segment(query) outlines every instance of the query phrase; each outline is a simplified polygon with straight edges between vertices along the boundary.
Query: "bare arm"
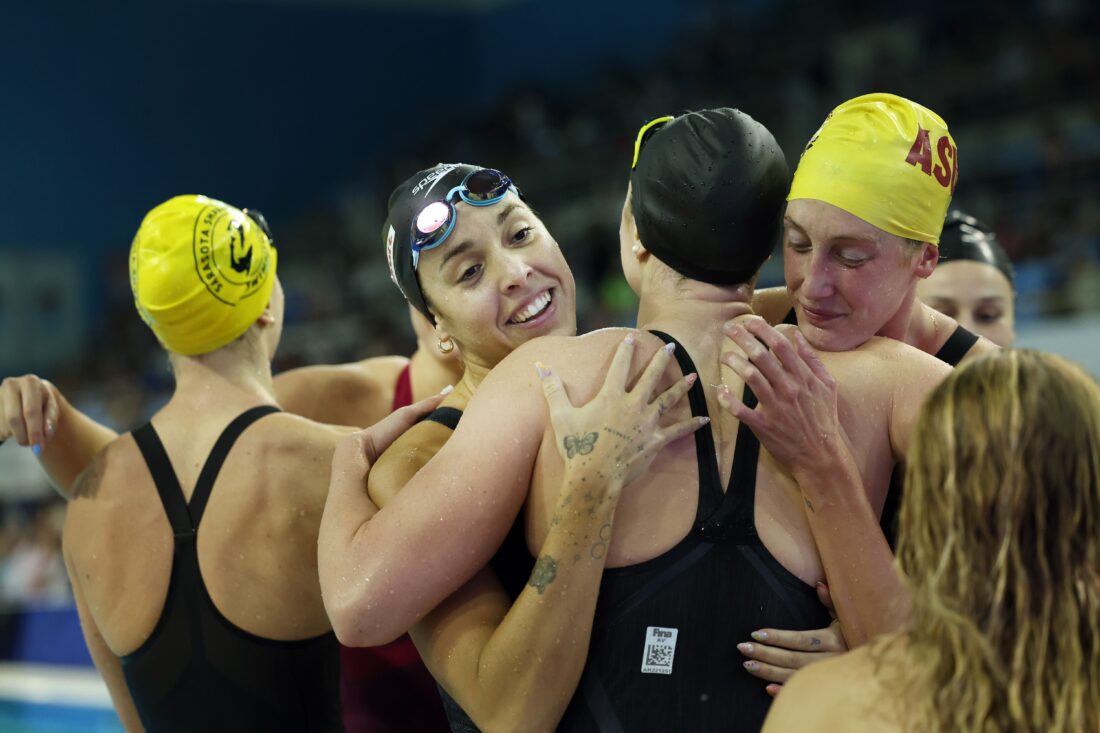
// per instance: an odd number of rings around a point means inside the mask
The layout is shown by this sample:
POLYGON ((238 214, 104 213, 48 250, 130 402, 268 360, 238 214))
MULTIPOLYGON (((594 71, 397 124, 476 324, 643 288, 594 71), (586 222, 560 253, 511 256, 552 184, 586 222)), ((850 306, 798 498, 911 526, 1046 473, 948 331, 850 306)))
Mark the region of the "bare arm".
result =
POLYGON ((782 323, 792 308, 790 297, 785 287, 780 286, 758 290, 754 292, 752 303, 752 309, 755 314, 763 318, 771 325, 782 323))
POLYGON ((334 459, 332 483, 321 528, 319 561, 322 591, 335 631, 343 643, 354 646, 383 645, 403 633, 471 579, 485 565, 502 542, 523 504, 544 432, 547 409, 534 369, 521 346, 487 376, 466 408, 457 430, 440 450, 380 513, 375 511, 363 489, 367 465, 348 451, 338 450, 334 459))
POLYGON ((382 419, 392 411, 395 381, 408 360, 401 357, 379 357, 352 364, 312 366, 293 369, 276 375, 273 380, 277 401, 284 410, 322 423, 366 427, 382 419))
POLYGON ((72 406, 52 383, 32 374, 16 378, 6 378, 0 386, 0 408, 3 412, 3 419, 0 423, 0 441, 12 437, 22 446, 36 446, 35 451, 52 484, 66 498, 70 498, 72 488, 79 475, 101 449, 118 437, 114 431, 92 420, 72 406))
MULTIPOLYGON (((68 539, 71 535, 70 522, 71 510, 63 531, 63 556, 71 583, 83 635, 94 663, 106 685, 116 711, 122 724, 129 733, 139 732, 144 730, 123 675, 119 659, 106 644, 85 601, 79 575, 76 571, 74 562, 69 552, 68 539)), ((95 480, 93 476, 87 480, 95 480)), ((79 490, 79 485, 73 491, 79 490)))
POLYGON ((760 403, 751 411, 723 389, 718 396, 723 405, 753 430, 769 453, 790 471, 802 492, 808 518, 847 644, 854 648, 877 634, 896 629, 904 619, 906 606, 895 601, 905 595, 903 583, 893 564, 893 557, 864 489, 862 477, 846 443, 838 417, 836 383, 799 332, 794 335, 796 346, 759 318, 728 325, 727 332, 748 358, 731 351, 723 356, 726 364, 751 386, 760 403))
POLYGON ((572 406, 559 380, 544 367, 539 367, 559 448, 566 470, 550 527, 527 585, 512 606, 490 570, 484 570, 432 612, 411 633, 429 668, 480 728, 487 731, 553 730, 573 695, 584 666, 603 569, 613 529, 615 508, 623 485, 644 472, 663 447, 697 429, 704 421, 694 418, 660 429, 660 418, 688 392, 695 375, 682 379, 654 399, 653 392, 671 358, 669 349, 658 350, 632 391, 626 391, 634 345, 630 337, 617 350, 601 392, 581 409, 572 406))

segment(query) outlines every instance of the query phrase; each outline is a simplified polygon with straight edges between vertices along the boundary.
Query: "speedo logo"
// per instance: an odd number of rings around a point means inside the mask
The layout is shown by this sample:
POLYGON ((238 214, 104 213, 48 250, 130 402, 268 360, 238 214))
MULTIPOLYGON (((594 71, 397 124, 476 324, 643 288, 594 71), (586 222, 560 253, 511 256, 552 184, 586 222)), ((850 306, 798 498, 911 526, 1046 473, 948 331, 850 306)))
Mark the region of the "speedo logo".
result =
POLYGON ((417 195, 423 187, 432 184, 425 192, 426 195, 439 179, 455 169, 457 166, 453 164, 448 164, 434 170, 418 182, 411 190, 411 195, 417 195))

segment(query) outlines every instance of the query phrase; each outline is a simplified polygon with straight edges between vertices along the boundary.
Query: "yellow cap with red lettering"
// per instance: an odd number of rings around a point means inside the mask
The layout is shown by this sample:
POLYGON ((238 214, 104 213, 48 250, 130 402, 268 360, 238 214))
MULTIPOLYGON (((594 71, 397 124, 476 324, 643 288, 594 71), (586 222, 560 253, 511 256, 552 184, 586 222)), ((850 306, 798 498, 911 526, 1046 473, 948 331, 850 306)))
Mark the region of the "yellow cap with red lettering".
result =
POLYGON ((176 196, 151 210, 144 219, 132 243, 130 255, 130 282, 139 314, 169 350, 184 355, 204 354, 226 345, 245 333, 267 307, 275 281, 276 251, 261 219, 219 201, 198 195, 176 196))
POLYGON ((851 99, 833 110, 805 148, 794 176, 788 200, 815 199, 834 205, 887 232, 904 238, 937 244, 958 176, 958 152, 944 120, 932 111, 912 101, 893 94, 875 93, 851 99))

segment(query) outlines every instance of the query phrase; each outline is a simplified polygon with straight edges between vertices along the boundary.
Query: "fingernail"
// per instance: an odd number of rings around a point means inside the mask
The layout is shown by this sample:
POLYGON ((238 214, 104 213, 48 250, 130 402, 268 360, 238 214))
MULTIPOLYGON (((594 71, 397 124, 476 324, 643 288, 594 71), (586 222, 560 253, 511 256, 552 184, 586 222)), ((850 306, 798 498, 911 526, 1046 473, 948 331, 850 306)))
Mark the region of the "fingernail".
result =
POLYGON ((758 630, 753 632, 749 635, 757 641, 762 642, 767 640, 767 632, 762 630, 758 630))
POLYGON ((698 377, 697 373, 691 373, 684 379, 688 385, 693 385, 697 381, 698 377))
POLYGON ((32 445, 32 452, 37 456, 41 454, 42 449, 41 445, 36 443, 36 444, 32 445))
POLYGON ((55 423, 51 420, 47 420, 46 425, 46 438, 52 438, 55 431, 55 423))
POLYGON ((535 365, 536 372, 540 378, 544 378, 550 375, 550 369, 540 362, 536 362, 535 365))
POLYGON ((711 418, 707 416, 703 416, 698 418, 700 425, 706 425, 710 423, 711 419, 711 418))
POLYGON ((750 643, 740 643, 736 646, 741 652, 746 653, 752 653, 754 646, 750 643))
POLYGON ((743 663, 745 669, 753 671, 757 670, 759 665, 756 661, 747 661, 743 663))
POLYGON ((633 334, 629 334, 625 337, 624 342, 629 345, 635 345, 635 338, 633 334))
POLYGON ((448 385, 443 388, 439 394, 444 396, 449 394, 453 391, 454 387, 453 385, 448 385))
POLYGON ((821 590, 825 589, 826 586, 825 586, 824 582, 820 581, 819 580, 816 584, 817 589, 821 590))
POLYGON ((666 352, 670 354, 674 352, 676 347, 676 343, 667 343, 663 348, 666 352))
POLYGON ((773 697, 777 695, 781 689, 781 686, 773 683, 766 686, 766 692, 773 697))

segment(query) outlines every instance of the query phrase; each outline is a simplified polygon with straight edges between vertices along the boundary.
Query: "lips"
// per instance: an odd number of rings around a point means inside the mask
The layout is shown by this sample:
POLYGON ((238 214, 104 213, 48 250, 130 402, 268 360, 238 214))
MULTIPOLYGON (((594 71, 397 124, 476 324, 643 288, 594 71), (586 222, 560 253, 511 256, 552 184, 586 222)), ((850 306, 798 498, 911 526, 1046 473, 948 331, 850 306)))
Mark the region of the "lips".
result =
POLYGON ((836 320, 842 317, 842 313, 812 308, 803 303, 799 303, 800 308, 808 321, 815 326, 823 326, 836 320))
POLYGON ((508 326, 531 327, 539 325, 547 320, 556 310, 556 303, 554 299, 554 289, 550 288, 539 292, 527 299, 517 307, 507 322, 508 326))

